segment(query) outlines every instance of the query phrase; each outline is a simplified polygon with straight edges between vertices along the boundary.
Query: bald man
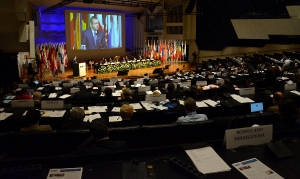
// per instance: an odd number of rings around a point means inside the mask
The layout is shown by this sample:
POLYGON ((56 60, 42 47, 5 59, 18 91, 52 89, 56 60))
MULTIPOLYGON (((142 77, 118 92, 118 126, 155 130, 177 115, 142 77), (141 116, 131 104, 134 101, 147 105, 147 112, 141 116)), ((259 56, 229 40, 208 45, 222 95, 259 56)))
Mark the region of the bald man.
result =
POLYGON ((274 106, 269 107, 267 110, 267 112, 271 112, 272 111, 278 113, 279 111, 279 107, 278 105, 280 100, 283 96, 282 92, 275 92, 273 95, 273 102, 274 106))

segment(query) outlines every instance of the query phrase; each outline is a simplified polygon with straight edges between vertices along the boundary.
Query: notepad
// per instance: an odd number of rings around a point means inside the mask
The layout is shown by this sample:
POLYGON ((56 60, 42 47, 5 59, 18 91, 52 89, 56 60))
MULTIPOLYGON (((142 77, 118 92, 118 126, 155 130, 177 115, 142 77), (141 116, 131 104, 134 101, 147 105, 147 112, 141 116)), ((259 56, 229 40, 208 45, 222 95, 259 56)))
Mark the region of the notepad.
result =
POLYGON ((130 105, 135 109, 142 109, 142 105, 141 107, 140 103, 131 103, 130 105))
POLYGON ((232 170, 214 150, 213 148, 209 146, 210 147, 198 148, 199 149, 186 150, 187 155, 189 156, 195 166, 198 170, 199 171, 205 174, 223 172, 232 170))
POLYGON ((119 116, 109 116, 109 122, 118 122, 122 121, 122 118, 119 116))
POLYGON ((115 107, 110 111, 113 112, 120 112, 120 107, 115 107))

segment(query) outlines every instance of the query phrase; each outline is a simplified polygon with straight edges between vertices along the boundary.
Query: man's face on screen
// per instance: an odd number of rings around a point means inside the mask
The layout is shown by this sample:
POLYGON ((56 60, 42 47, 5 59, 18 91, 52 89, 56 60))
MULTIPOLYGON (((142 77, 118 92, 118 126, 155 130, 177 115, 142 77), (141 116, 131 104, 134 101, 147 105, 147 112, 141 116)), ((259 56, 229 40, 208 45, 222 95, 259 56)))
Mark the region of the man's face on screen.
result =
POLYGON ((93 30, 95 31, 99 29, 99 24, 97 19, 92 19, 91 24, 92 31, 93 30))

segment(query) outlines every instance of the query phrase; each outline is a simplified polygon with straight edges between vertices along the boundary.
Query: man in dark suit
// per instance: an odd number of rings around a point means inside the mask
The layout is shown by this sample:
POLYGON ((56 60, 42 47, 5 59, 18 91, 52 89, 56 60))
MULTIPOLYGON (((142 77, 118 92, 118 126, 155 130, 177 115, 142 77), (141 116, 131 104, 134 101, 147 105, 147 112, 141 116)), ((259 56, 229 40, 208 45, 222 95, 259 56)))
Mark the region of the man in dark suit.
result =
POLYGON ((81 45, 85 45, 85 49, 89 50, 98 49, 107 48, 107 46, 105 40, 105 36, 104 32, 99 30, 99 22, 96 16, 92 16, 90 19, 90 25, 91 29, 88 29, 82 32, 82 36, 81 45))
POLYGON ((87 91, 86 92, 86 87, 85 85, 81 85, 80 87, 80 91, 75 93, 74 98, 75 101, 90 101, 92 98, 91 93, 87 91))
POLYGON ((125 141, 112 141, 110 140, 108 135, 109 131, 107 126, 104 122, 105 121, 98 120, 94 120, 91 127, 90 128, 92 135, 90 138, 77 148, 76 153, 77 154, 93 154, 102 153, 115 152, 124 150, 128 150, 128 147, 125 141))
POLYGON ((88 122, 84 122, 85 113, 83 108, 75 107, 70 111, 72 119, 66 122, 66 123, 62 125, 60 129, 63 130, 88 130, 90 127, 90 123, 88 122))

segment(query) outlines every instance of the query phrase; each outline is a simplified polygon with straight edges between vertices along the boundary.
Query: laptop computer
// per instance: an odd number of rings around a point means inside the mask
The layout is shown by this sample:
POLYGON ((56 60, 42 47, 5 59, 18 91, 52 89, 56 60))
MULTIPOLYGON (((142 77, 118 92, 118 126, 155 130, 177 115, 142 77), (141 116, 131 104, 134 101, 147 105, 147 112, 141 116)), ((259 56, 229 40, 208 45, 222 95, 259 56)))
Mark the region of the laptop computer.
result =
POLYGON ((250 109, 251 113, 263 112, 263 102, 259 102, 257 103, 251 103, 250 105, 250 109))

